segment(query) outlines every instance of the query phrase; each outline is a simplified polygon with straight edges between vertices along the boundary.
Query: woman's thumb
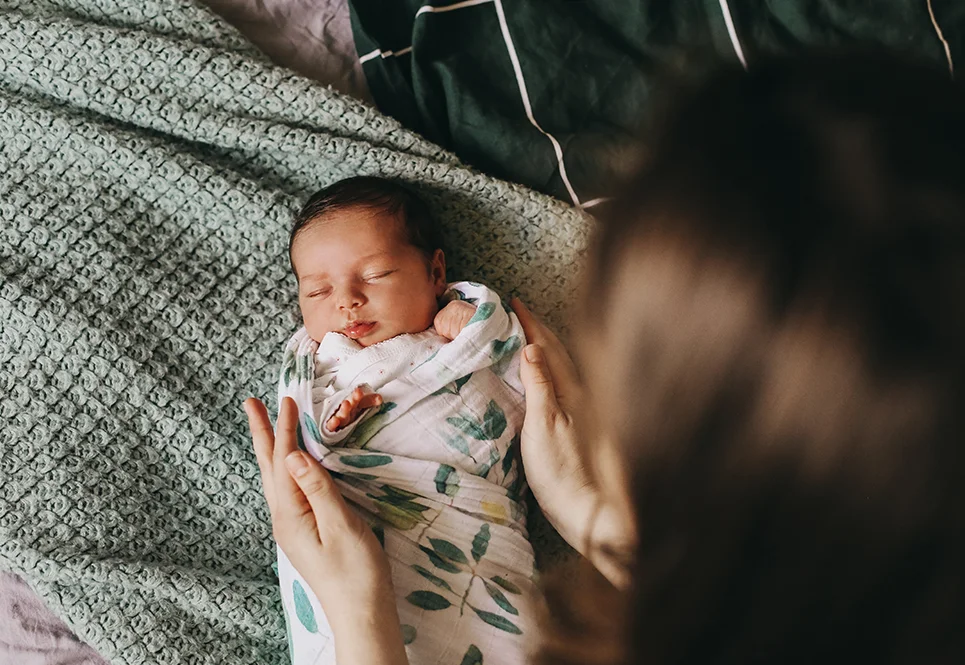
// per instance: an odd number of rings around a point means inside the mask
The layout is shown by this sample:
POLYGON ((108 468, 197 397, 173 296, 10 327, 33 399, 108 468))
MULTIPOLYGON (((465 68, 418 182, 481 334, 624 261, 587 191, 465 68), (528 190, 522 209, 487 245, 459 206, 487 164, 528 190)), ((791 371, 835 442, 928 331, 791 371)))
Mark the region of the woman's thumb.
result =
POLYGON ((530 344, 523 348, 523 361, 521 365, 521 379, 525 392, 527 413, 554 410, 558 408, 553 380, 541 348, 538 344, 530 344))

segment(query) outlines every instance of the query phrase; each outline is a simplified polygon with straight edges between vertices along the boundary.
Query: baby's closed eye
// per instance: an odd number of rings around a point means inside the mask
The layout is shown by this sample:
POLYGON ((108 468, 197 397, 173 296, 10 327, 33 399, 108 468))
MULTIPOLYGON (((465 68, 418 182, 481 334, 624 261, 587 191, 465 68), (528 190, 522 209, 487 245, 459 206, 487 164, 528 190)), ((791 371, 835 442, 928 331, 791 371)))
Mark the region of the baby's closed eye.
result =
POLYGON ((308 297, 310 298, 325 297, 331 294, 333 288, 326 286, 312 291, 308 293, 308 297))
POLYGON ((386 271, 381 271, 364 276, 363 279, 368 282, 375 281, 387 277, 392 274, 396 272, 396 270, 384 270, 386 271))

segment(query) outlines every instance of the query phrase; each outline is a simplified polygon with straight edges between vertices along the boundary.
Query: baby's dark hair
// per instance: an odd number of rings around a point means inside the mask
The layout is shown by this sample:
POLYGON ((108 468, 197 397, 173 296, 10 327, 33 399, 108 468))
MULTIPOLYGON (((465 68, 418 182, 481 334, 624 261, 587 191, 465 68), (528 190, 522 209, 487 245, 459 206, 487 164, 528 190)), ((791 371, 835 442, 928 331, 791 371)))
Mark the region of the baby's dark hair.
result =
POLYGON ((620 368, 606 376, 586 361, 587 375, 622 397, 609 403, 607 435, 618 444, 629 478, 639 541, 630 566, 632 585, 624 594, 596 581, 574 598, 571 580, 549 595, 553 613, 539 665, 648 665, 848 663, 907 665, 965 663, 965 142, 965 91, 942 69, 876 56, 760 60, 743 70, 725 70, 678 96, 650 143, 648 157, 599 226, 583 313, 583 336, 618 359, 620 368))
POLYGON ((296 215, 289 238, 289 258, 297 236, 315 221, 332 214, 352 208, 362 208, 383 213, 397 218, 402 224, 406 240, 425 254, 429 260, 436 250, 442 248, 441 235, 437 224, 425 202, 410 189, 394 181, 373 176, 358 176, 335 182, 312 195, 296 215))

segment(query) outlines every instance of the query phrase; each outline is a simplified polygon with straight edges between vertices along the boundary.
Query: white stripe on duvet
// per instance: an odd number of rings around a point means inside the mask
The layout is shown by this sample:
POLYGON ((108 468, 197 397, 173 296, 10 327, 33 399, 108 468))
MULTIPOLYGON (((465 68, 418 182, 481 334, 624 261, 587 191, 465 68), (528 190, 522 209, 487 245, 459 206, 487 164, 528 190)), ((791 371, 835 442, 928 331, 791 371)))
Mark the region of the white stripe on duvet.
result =
POLYGON ((719 0, 719 2, 727 30, 735 52, 745 70, 747 69, 747 64, 742 47, 738 38, 732 16, 728 4, 728 0, 719 0))
POLYGON ((565 167, 562 148, 556 138, 541 128, 534 117, 528 93, 518 57, 508 27, 503 9, 501 0, 494 0, 504 40, 512 63, 525 112, 529 121, 533 126, 550 140, 556 155, 561 178, 575 206, 580 207, 580 201, 568 178, 565 167))
POLYGON ((412 51, 412 46, 407 47, 396 51, 390 51, 392 50, 383 51, 376 49, 360 57, 358 62, 363 63, 372 60, 380 56, 384 59, 391 57, 396 57, 407 54, 412 51))
POLYGON ((930 18, 935 31, 944 48, 945 55, 948 65, 950 75, 954 80, 954 65, 949 44, 946 40, 935 16, 932 5, 932 0, 927 0, 927 6, 930 18))

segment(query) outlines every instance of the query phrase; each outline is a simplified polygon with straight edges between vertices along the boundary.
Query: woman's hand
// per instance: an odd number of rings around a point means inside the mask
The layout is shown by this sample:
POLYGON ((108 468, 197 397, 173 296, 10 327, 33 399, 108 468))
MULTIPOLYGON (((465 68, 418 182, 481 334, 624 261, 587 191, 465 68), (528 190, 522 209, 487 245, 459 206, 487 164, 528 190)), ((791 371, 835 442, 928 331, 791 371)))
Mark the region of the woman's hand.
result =
POLYGON ((521 378, 525 390, 526 412, 521 437, 521 456, 528 484, 545 516, 567 542, 588 559, 615 585, 624 586, 628 580, 626 567, 612 557, 612 551, 624 552, 631 536, 627 534, 624 521, 618 518, 615 510, 605 502, 584 459, 585 449, 581 446, 573 415, 586 404, 578 372, 562 342, 526 308, 519 299, 515 298, 510 303, 524 330, 528 344, 523 350, 521 378))
POLYGON ((387 558, 370 528, 345 502, 328 472, 309 455, 299 450, 297 445, 298 409, 293 399, 285 398, 280 409, 276 436, 264 405, 257 399, 248 399, 244 404, 270 512, 275 540, 318 598, 335 636, 336 657, 340 665, 359 663, 389 663, 399 665, 407 662, 387 558))

